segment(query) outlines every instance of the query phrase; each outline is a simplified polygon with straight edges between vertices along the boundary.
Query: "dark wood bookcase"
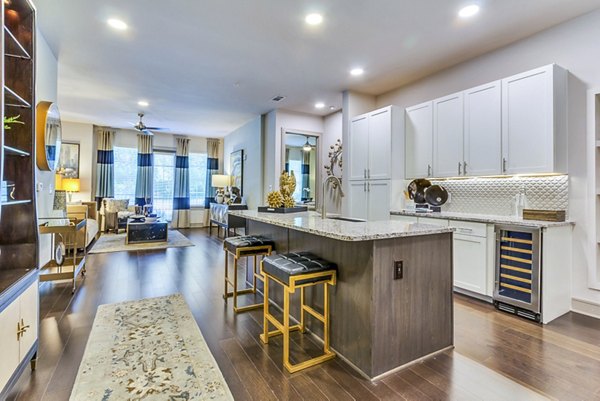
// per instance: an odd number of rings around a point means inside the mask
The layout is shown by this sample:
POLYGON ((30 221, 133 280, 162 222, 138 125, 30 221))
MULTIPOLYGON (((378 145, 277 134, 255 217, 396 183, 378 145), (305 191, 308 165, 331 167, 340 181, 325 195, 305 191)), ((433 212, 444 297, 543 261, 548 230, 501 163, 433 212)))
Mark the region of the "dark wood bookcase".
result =
POLYGON ((22 269, 23 275, 38 267, 38 235, 35 194, 35 31, 35 9, 28 0, 2 0, 2 14, 3 30, 2 49, 3 55, 1 63, 3 95, 1 107, 3 117, 12 117, 19 116, 20 123, 10 125, 10 129, 5 129, 3 124, 0 139, 0 168, 2 180, 0 203, 0 285, 4 271, 11 270, 10 277, 18 276, 17 271, 22 269))

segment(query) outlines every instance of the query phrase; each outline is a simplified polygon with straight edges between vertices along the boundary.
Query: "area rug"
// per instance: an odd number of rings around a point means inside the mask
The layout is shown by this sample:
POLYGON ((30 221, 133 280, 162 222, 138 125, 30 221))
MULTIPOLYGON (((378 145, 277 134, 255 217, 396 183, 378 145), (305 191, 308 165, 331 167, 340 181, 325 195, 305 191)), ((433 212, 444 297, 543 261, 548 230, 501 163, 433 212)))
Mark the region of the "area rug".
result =
POLYGON ((118 234, 103 234, 96 242, 92 248, 88 253, 93 254, 126 251, 147 250, 164 249, 174 247, 183 247, 194 246, 194 244, 186 237, 177 230, 168 230, 168 243, 155 243, 125 244, 126 233, 118 234))
POLYGON ((232 395, 185 301, 180 294, 168 296, 99 306, 71 395, 70 401, 97 400, 108 401, 127 400, 233 400, 232 395))

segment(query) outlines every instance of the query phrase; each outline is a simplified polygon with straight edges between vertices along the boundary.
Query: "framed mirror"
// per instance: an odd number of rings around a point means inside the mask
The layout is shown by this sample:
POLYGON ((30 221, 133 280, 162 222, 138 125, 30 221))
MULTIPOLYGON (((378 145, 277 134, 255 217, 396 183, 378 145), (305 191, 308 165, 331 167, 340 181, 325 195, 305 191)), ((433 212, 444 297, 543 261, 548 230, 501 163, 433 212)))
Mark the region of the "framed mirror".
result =
POLYGON ((60 113, 57 104, 46 101, 41 101, 36 107, 36 160, 39 170, 52 171, 56 169, 60 152, 62 137, 60 113))
POLYGON ((320 196, 321 174, 321 167, 320 146, 321 134, 319 133, 298 130, 286 129, 282 129, 282 171, 284 170, 291 174, 293 172, 296 179, 296 189, 292 196, 297 204, 306 205, 310 207, 315 207, 320 196))

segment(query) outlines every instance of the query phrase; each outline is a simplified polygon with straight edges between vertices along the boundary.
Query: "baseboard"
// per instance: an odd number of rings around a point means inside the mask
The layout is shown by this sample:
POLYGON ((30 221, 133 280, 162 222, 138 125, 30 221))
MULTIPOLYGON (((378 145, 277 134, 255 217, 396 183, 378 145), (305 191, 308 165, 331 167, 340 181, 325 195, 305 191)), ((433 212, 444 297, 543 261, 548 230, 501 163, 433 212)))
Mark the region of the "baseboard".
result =
POLYGON ((572 297, 571 309, 572 311, 578 313, 589 316, 595 318, 600 319, 600 304, 592 301, 586 300, 580 298, 572 297))

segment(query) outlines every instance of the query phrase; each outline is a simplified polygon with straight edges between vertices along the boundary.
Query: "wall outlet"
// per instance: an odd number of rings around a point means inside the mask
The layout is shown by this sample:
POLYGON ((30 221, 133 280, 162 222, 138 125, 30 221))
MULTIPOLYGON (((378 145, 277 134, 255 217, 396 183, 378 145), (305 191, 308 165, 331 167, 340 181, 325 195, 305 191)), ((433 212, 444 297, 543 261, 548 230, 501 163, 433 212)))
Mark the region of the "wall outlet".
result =
POLYGON ((403 261, 395 261, 394 264, 394 280, 398 280, 403 278, 403 261))
POLYGON ((42 182, 38 182, 36 186, 37 190, 37 192, 41 192, 43 190, 43 186, 44 187, 42 182))

